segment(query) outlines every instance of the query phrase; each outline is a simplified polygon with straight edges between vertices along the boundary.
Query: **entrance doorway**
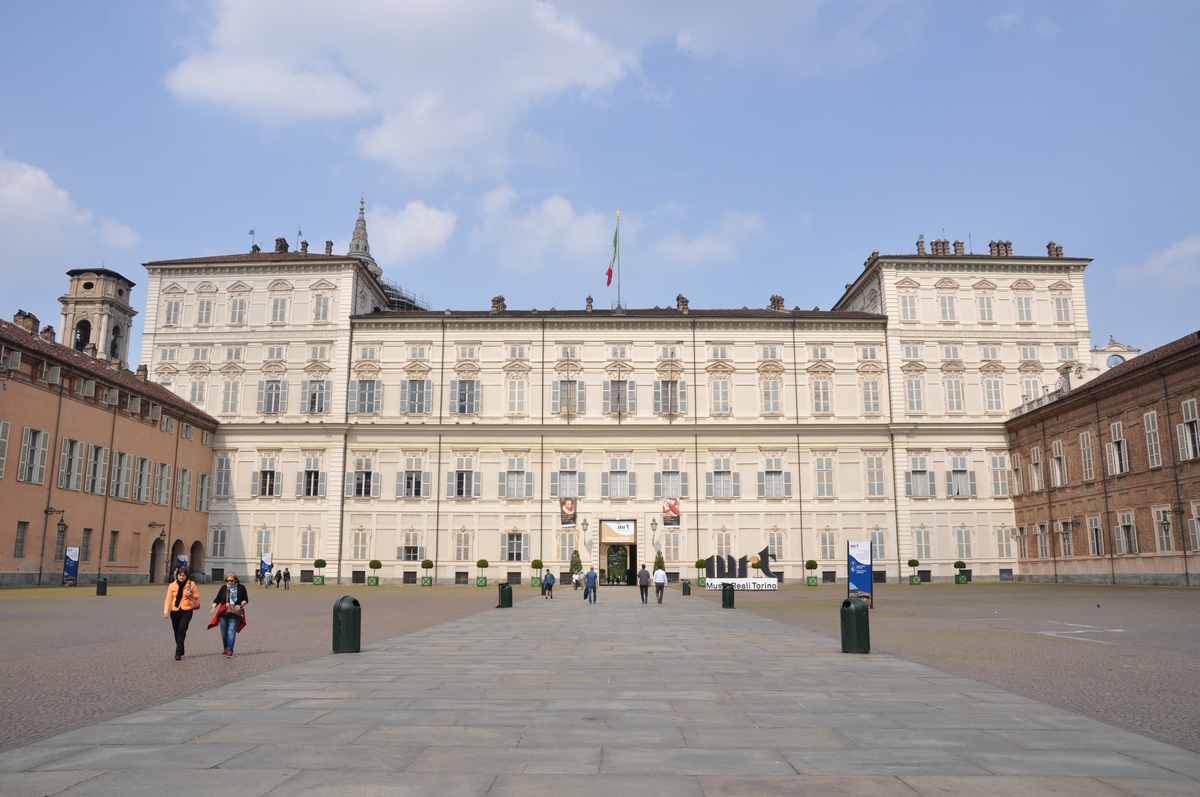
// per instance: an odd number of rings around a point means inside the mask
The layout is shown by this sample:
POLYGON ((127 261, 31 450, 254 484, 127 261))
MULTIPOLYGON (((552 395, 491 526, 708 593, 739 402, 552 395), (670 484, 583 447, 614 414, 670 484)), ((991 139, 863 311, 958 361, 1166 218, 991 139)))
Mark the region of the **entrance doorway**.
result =
POLYGON ((600 566, 604 571, 601 583, 617 585, 631 585, 636 583, 637 559, 637 549, 636 520, 602 520, 600 524, 600 566))

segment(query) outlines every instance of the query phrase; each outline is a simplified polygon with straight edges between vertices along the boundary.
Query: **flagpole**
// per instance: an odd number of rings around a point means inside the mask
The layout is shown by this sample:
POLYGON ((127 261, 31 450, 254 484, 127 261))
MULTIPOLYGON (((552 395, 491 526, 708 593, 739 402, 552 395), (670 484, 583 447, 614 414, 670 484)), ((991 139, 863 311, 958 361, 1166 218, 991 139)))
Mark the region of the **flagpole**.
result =
POLYGON ((617 243, 616 248, 618 295, 618 308, 622 308, 621 301, 621 275, 619 249, 619 233, 620 211, 619 208, 616 212, 616 228, 617 226, 616 237, 617 243))

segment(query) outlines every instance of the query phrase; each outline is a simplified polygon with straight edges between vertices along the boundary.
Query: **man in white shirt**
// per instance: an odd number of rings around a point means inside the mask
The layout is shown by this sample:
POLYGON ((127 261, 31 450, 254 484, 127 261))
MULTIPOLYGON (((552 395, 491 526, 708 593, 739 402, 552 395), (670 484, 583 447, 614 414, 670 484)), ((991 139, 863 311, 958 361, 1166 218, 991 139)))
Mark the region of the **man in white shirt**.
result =
POLYGON ((664 590, 667 583, 667 573, 660 567, 654 571, 653 578, 657 603, 661 604, 663 600, 664 590))

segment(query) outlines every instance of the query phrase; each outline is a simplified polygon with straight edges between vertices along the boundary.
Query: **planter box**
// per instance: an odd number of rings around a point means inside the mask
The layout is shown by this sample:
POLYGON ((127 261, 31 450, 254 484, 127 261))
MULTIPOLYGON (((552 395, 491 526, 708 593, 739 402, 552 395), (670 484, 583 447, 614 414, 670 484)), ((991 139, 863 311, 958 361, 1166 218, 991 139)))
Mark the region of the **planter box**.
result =
POLYGON ((421 576, 421 587, 431 587, 433 584, 433 578, 430 576, 421 576))
POLYGON ((909 575, 909 585, 919 585, 922 583, 919 575, 909 575))
POLYGON ((530 587, 542 587, 542 578, 539 576, 532 576, 530 580, 530 587))
POLYGON ((699 576, 697 579, 697 588, 705 588, 706 584, 706 576, 699 576))
POLYGON ((487 587, 487 576, 480 576, 476 578, 476 587, 487 587))
POLYGON ((968 584, 968 577, 964 574, 955 574, 955 584, 960 584, 964 585, 968 584))
POLYGON ((324 575, 314 575, 312 578, 312 583, 315 585, 324 585, 325 579, 324 575))
POLYGON ((811 576, 807 576, 806 581, 807 586, 812 587, 819 586, 819 578, 816 576, 809 575, 811 576))
POLYGON ((375 586, 379 586, 379 576, 368 576, 366 583, 368 587, 375 586))

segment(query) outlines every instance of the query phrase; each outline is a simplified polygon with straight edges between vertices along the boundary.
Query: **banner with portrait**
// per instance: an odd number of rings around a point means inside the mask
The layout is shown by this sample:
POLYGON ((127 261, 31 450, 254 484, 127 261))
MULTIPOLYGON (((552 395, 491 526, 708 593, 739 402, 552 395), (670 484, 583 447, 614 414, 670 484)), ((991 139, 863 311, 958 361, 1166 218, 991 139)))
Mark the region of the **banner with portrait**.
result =
POLYGON ((678 528, 680 525, 680 503, 679 498, 672 497, 663 499, 662 516, 662 524, 664 528, 678 528))
POLYGON ((560 526, 564 528, 575 528, 577 521, 577 499, 573 497, 560 498, 560 526))

